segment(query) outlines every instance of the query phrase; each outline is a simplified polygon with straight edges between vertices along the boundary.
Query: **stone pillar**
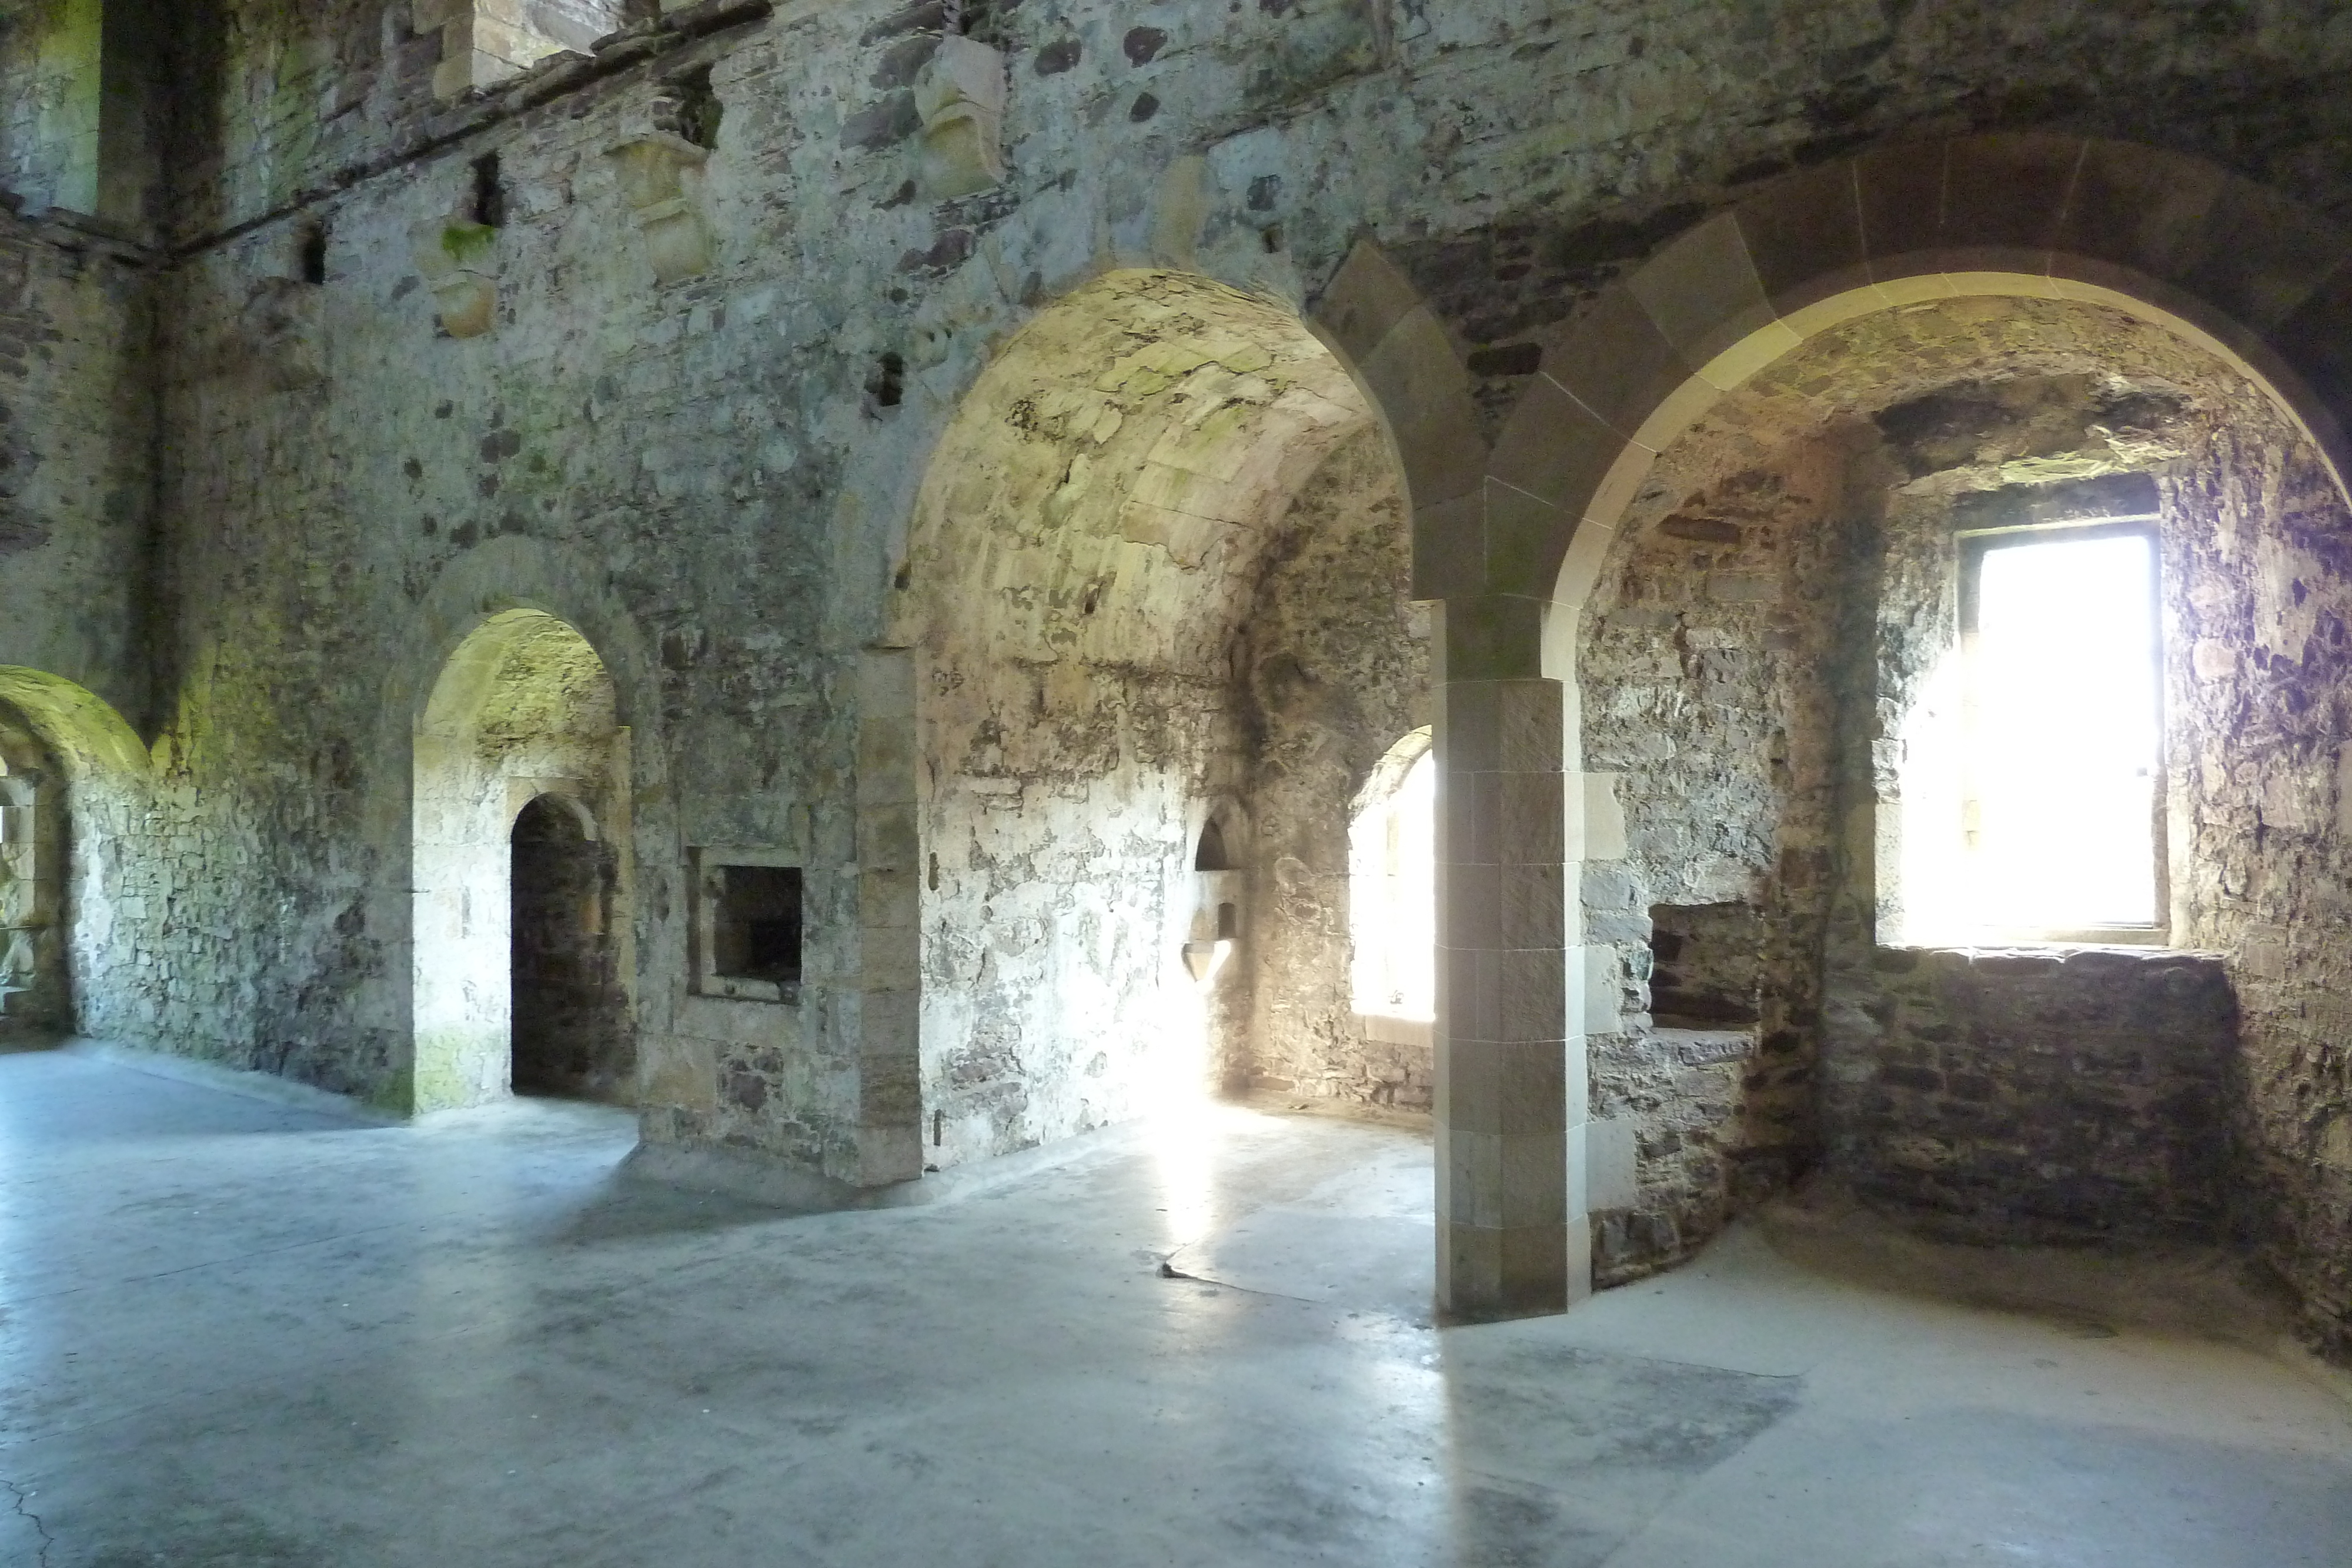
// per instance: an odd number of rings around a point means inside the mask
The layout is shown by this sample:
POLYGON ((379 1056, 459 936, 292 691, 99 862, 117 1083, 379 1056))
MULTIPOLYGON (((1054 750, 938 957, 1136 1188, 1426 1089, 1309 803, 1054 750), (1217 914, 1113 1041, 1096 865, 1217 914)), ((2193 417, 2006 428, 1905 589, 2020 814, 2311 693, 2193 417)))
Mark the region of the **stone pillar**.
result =
POLYGON ((1580 1139, 1586 1107, 1580 1031, 1584 956, 1576 944, 1577 868, 1569 859, 1571 822, 1580 830, 1584 780, 1565 769, 1568 691, 1561 682, 1519 671, 1533 662, 1495 656, 1508 631, 1507 623, 1540 611, 1530 602, 1452 601, 1444 604, 1438 716, 1438 982, 1435 1093, 1439 1310, 1473 1319, 1561 1311, 1590 1290, 1589 1234, 1582 1198, 1580 1139))
POLYGON ((858 921, 856 1186, 875 1186, 918 1178, 922 1173, 919 1028, 919 846, 917 822, 915 656, 906 649, 870 649, 863 655, 858 674, 857 832, 858 921))

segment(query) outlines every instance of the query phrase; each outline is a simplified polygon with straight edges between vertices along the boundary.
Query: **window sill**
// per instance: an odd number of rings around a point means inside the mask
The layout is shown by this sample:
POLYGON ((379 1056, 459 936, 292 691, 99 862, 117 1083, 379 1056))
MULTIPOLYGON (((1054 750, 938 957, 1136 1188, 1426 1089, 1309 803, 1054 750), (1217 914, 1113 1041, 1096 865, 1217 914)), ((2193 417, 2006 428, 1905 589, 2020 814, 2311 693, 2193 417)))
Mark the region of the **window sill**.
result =
POLYGON ((772 981, 744 977, 705 976, 697 977, 695 995, 708 999, 746 1001, 768 1004, 798 1005, 801 1000, 801 983, 772 981))
POLYGON ((1973 942, 1876 944, 1873 949, 1872 968, 1889 973, 1909 971, 1923 962, 1945 958, 1969 961, 2011 959, 2023 963, 2063 964, 2077 957, 2115 959, 2150 964, 2177 963, 2223 963, 2226 956, 2217 952, 2147 943, 2054 940, 1996 940, 1989 938, 1973 942))
POLYGON ((1931 936, 1876 944, 1881 946, 1925 950, 2103 949, 2145 950, 2168 948, 2172 946, 2168 927, 2093 927, 2058 930, 2038 929, 1988 930, 1940 933, 1931 936))

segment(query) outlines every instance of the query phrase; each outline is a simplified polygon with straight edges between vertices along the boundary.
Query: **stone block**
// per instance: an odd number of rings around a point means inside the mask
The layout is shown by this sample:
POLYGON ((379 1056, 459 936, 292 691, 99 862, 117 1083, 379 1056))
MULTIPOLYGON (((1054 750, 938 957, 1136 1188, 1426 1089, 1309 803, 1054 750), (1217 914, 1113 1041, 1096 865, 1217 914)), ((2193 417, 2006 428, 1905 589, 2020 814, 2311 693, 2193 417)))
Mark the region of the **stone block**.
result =
POLYGON ((1563 765, 1564 690, 1562 684, 1549 679, 1495 682, 1499 742, 1498 768, 1504 772, 1538 774, 1559 772, 1563 765))
POLYGON ((1621 1009, 1621 959, 1613 947, 1590 946, 1570 951, 1571 962, 1580 953, 1583 1006, 1580 1032, 1589 1036, 1614 1033, 1623 1026, 1621 1009))
POLYGON ((1778 179, 1734 209, 1750 263, 1775 314, 1782 317, 1869 284, 1853 161, 1842 159, 1778 179))
POLYGON ((2016 271, 2038 277, 2045 272, 2086 146, 2081 138, 2059 135, 2004 132, 1958 139, 1948 143, 1939 236, 1947 271, 2016 271))
POLYGON ((2062 222, 2052 242, 2056 250, 2104 261, 2165 280, 2178 279, 2200 251, 2210 214, 2227 176, 2219 165, 2160 149, 2115 140, 2095 139, 2086 143, 2062 222))
POLYGON ((967 36, 945 34, 915 87, 915 103, 921 124, 919 150, 922 183, 935 200, 974 194, 1002 183, 1005 176, 1001 131, 1005 98, 1004 59, 1000 50, 967 36))
POLYGON ((1439 1015, 1445 1032, 1446 1049, 1457 1051, 1475 1042, 1494 1042, 1503 1038, 1501 1001, 1502 986, 1500 949, 1447 947, 1439 949, 1439 1015))
POLYGON ((2318 214, 2284 194, 2233 175, 2215 193, 2200 242, 2169 280, 2239 323, 2264 334, 2291 318, 2342 265, 2346 237, 2318 214))
POLYGON ((1495 1047, 1496 1080, 1496 1131, 1513 1137, 1557 1134, 1566 1124, 1564 1045, 1559 1039, 1503 1043, 1495 1047))
POLYGON ((1726 211, 1685 232, 1635 273, 1627 286, 1682 359, 1694 366, 1705 366, 1778 320, 1748 251, 1737 213, 1726 211))
POLYGON ((1475 490, 1450 500, 1415 507, 1412 516, 1413 598, 1432 600, 1474 595, 1485 588, 1486 550, 1486 498, 1482 491, 1475 490))
POLYGON ((1358 239, 1314 308, 1314 318, 1328 330, 1339 350, 1361 366, 1401 319, 1423 305, 1419 292, 1376 242, 1368 237, 1358 239))
POLYGON ((1621 860, 1627 854, 1627 832, 1624 809, 1619 795, 1622 775, 1612 772, 1581 774, 1583 838, 1576 857, 1590 862, 1621 860))
POLYGON ((1559 383, 1541 376, 1532 380, 1499 437, 1487 469, 1492 477, 1580 518, 1626 440, 1559 383))
POLYGON ((1560 567, 1552 590, 1558 602, 1580 607, 1589 600, 1617 537, 1612 519, 1590 512, 1574 525, 1574 530, 1560 556, 1560 567))
POLYGON ((1498 853, 1506 865, 1557 866, 1562 859, 1564 825, 1562 808, 1563 775, 1556 771, 1546 773, 1508 773, 1500 775, 1498 853))
POLYGON ((1441 614, 1433 617, 1442 663, 1437 672, 1445 682, 1541 678, 1546 598, 1529 595, 1491 594, 1445 601, 1441 614))
POLYGON ((631 138, 606 150, 621 194, 642 241, 657 286, 667 285, 703 274, 711 265, 711 233, 700 204, 700 180, 709 152, 673 134, 653 131, 631 138))
POLYGON ((1564 1039, 1570 1023, 1566 1014, 1566 966, 1570 956, 1565 949, 1502 949, 1496 956, 1495 970, 1497 992, 1496 1037, 1499 1041, 1515 1045, 1564 1039))
POLYGON ((1486 469, 1486 449, 1470 398, 1466 373, 1454 345, 1435 313, 1423 305, 1402 316, 1355 365, 1386 420, 1406 473, 1409 496, 1415 506, 1431 505, 1476 494, 1486 469))
POLYGON ((1629 1117, 1593 1119, 1582 1129, 1589 1210, 1595 1211, 1633 1209, 1640 1200, 1635 1173, 1636 1122, 1629 1117))
MULTIPOLYGON (((1712 349, 1698 361, 1686 360, 1642 293, 1644 282, 1669 256, 1662 256, 1637 274, 1631 287, 1604 289, 1581 309, 1563 335, 1544 350, 1541 371, 1621 435, 1630 439, 1654 408, 1696 375, 1696 365, 1713 356, 1712 349)), ((1652 290, 1670 315, 1685 303, 1669 287, 1681 279, 1671 277, 1653 282, 1652 290)))
POLYGON ((1484 925, 1474 934, 1465 933, 1465 940, 1482 938, 1492 946, 1524 948, 1560 948, 1568 945, 1567 894, 1568 873, 1566 864, 1519 864, 1507 868, 1501 876, 1501 896, 1493 904, 1495 914, 1490 926, 1484 925))
POLYGON ((1938 140, 1894 144, 1863 153, 1854 160, 1857 200, 1866 258, 1874 283, 1904 274, 1908 268, 1903 257, 1934 251, 1940 243, 1948 143, 1938 140))
POLYGON ((1553 594, 1559 563, 1580 528, 1578 515, 1511 486, 1489 482, 1483 491, 1485 556, 1480 568, 1481 591, 1547 596, 1553 594))
POLYGON ((1501 727, 1503 682, 1457 677, 1445 682, 1436 689, 1439 715, 1437 725, 1439 757, 1448 772, 1501 771, 1504 754, 1501 727))

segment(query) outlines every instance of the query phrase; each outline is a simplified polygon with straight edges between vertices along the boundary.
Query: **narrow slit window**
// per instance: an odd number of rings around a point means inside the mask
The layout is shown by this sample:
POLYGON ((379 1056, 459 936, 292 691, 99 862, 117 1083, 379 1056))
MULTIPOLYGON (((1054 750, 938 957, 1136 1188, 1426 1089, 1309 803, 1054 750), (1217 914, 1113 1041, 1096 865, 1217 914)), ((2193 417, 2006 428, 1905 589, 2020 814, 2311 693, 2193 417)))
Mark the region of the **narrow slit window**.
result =
POLYGON ((2137 522, 2058 530, 2024 530, 1963 536, 1961 606, 1963 662, 1962 900, 1968 924, 1982 934, 2015 938, 2152 940, 2164 926, 2161 658, 2156 540, 2151 524, 2137 522))

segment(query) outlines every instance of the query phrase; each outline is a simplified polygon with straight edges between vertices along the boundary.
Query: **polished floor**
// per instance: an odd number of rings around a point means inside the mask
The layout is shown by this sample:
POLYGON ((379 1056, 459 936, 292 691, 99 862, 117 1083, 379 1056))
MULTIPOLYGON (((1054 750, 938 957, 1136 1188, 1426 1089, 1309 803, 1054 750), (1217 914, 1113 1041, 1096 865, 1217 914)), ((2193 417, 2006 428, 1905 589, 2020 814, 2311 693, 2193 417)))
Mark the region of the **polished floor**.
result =
POLYGON ((2084 1319, 1969 1308, 1865 1281, 1740 1228, 1691 1267, 1549 1320, 1439 1330, 1429 1323, 1429 1145, 1408 1131, 1221 1108, 1184 1124, 1098 1135, 1066 1160, 955 1184, 927 1207, 797 1218, 624 1181, 626 1117, 540 1102, 391 1127, 225 1092, 76 1051, 0 1054, 0 1563, 58 1568, 336 1568, 659 1565, 1581 1564, 1918 1568, 1981 1564, 2342 1568, 2352 1562, 2352 1407, 2319 1382, 2253 1351, 2084 1319))

